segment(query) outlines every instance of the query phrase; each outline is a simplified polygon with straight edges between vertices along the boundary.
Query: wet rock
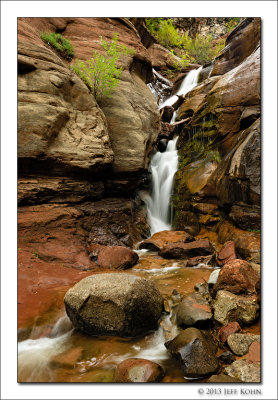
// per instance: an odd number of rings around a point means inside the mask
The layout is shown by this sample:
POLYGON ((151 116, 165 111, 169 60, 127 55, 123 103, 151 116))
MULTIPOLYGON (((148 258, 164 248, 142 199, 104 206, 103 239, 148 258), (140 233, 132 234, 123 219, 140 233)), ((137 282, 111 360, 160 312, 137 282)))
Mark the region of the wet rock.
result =
POLYGON ((261 381, 260 372, 260 363, 249 363, 245 360, 238 360, 234 362, 229 366, 225 368, 225 372, 230 376, 239 379, 244 382, 253 382, 258 383, 261 381))
POLYGON ((168 144, 168 140, 166 139, 163 139, 159 140, 157 147, 159 152, 165 152, 168 144))
POLYGON ((171 106, 164 106, 162 110, 161 117, 163 122, 162 125, 163 132, 165 131, 163 130, 167 127, 166 123, 167 124, 169 125, 169 129, 173 130, 174 128, 174 126, 169 124, 172 118, 174 111, 175 111, 173 107, 171 106))
POLYGON ((259 306, 257 302, 255 297, 249 296, 238 296, 234 294, 224 290, 220 290, 217 292, 216 299, 213 304, 214 312, 214 319, 223 325, 227 324, 234 321, 239 322, 244 325, 250 325, 256 321, 259 315, 259 306))
POLYGON ((122 269, 122 270, 130 268, 138 262, 139 256, 132 250, 122 246, 103 246, 96 244, 91 244, 88 249, 90 256, 100 267, 110 269, 122 269))
MULTIPOLYGON (((160 140, 161 139, 164 138, 169 140, 172 139, 173 139, 175 128, 175 126, 167 122, 162 122, 161 125, 161 131, 159 135, 160 140)), ((165 106, 164 110, 166 108, 165 106)))
POLYGON ((208 302, 204 298, 201 294, 197 293, 193 293, 183 298, 177 309, 176 319, 178 325, 183 327, 194 326, 201 328, 205 328, 210 324, 212 317, 212 312, 208 302))
POLYGON ((242 381, 238 379, 228 375, 222 374, 218 374, 220 375, 212 375, 207 381, 207 382, 212 383, 223 383, 238 382, 242 382, 242 381))
POLYGON ((209 296, 208 284, 205 282, 201 283, 197 283, 194 287, 195 290, 203 296, 209 296))
POLYGON ((242 229, 249 230, 247 229, 254 230, 260 230, 261 226, 261 210, 260 206, 256 205, 241 204, 239 205, 233 205, 229 214, 229 218, 232 220, 235 225, 242 229))
POLYGON ((254 51, 260 40, 260 18, 246 18, 231 32, 226 40, 226 44, 225 48, 221 51, 220 55, 216 57, 214 67, 212 71, 211 76, 224 74, 228 71, 236 67, 247 57, 254 51))
POLYGON ((235 361, 235 356, 229 351, 227 351, 223 353, 218 357, 219 360, 225 364, 230 364, 235 361))
POLYGON ((152 251, 158 251, 162 248, 168 244, 189 242, 193 240, 192 236, 186 232, 182 231, 162 231, 156 233, 149 239, 145 240, 139 245, 139 249, 148 249, 152 251))
POLYGON ((230 348, 233 352, 235 354, 239 356, 241 356, 247 354, 250 346, 253 342, 260 342, 260 335, 254 335, 239 333, 234 333, 230 335, 229 335, 227 339, 227 342, 230 348))
POLYGON ((260 263, 260 233, 256 232, 245 231, 241 229, 237 228, 229 222, 223 222, 218 226, 218 231, 219 239, 221 243, 225 243, 226 241, 231 240, 235 242, 236 251, 240 256, 249 261, 249 260, 255 263, 260 263))
POLYGON ((239 259, 235 259, 225 264, 221 269, 216 283, 214 286, 213 291, 215 293, 219 290, 226 290, 232 293, 237 294, 252 294, 256 293, 255 285, 259 280, 259 276, 254 270, 249 263, 243 260, 239 259))
POLYGON ((239 332, 241 330, 240 326, 238 322, 231 322, 226 325, 220 328, 219 333, 219 338, 222 343, 225 343, 229 335, 239 332))
POLYGON ((187 267, 193 267, 198 265, 199 264, 203 264, 208 265, 212 260, 212 256, 197 256, 195 257, 189 258, 187 261, 187 267))
POLYGON ((182 243, 170 244, 166 245, 159 251, 159 255, 165 258, 170 259, 189 258, 197 256, 205 256, 210 255, 214 253, 214 249, 211 243, 207 240, 199 240, 188 243, 182 243))
POLYGON ((127 383, 134 382, 132 383, 156 382, 160 382, 164 375, 164 371, 162 367, 158 364, 145 359, 133 358, 125 360, 118 365, 116 369, 115 374, 114 381, 117 382, 127 383))
POLYGON ((64 300, 67 313, 75 328, 80 331, 92 335, 102 335, 135 336, 146 333, 151 329, 156 328, 158 320, 161 314, 163 306, 163 299, 160 293, 152 282, 146 280, 130 274, 111 273, 109 274, 99 274, 87 277, 79 282, 66 293, 64 300))
POLYGON ((56 355, 51 358, 50 363, 53 368, 70 368, 70 369, 74 368, 77 362, 81 359, 83 351, 82 347, 78 347, 67 350, 62 353, 56 355))
POLYGON ((214 373, 218 370, 219 364, 215 354, 216 354, 217 348, 211 335, 205 331, 201 331, 195 328, 188 328, 182 332, 171 341, 165 343, 166 347, 172 356, 178 359, 181 363, 182 369, 184 376, 191 378, 195 378, 207 376, 214 373))
POLYGON ((233 241, 230 241, 226 242, 218 254, 216 260, 218 265, 221 266, 232 260, 237 258, 236 255, 235 248, 235 244, 233 241))
POLYGON ((256 341, 250 344, 248 352, 246 355, 245 360, 249 363, 255 363, 260 362, 260 352, 261 354, 260 343, 256 341))

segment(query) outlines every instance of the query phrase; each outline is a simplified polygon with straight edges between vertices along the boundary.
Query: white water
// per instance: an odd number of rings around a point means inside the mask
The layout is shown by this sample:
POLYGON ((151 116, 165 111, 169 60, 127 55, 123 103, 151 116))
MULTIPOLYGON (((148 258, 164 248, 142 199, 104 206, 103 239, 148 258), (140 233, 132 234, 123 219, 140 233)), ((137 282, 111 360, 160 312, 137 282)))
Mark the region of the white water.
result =
POLYGON ((171 106, 178 100, 178 96, 183 96, 187 94, 190 91, 197 85, 198 81, 199 74, 202 68, 201 66, 199 69, 195 70, 191 70, 186 76, 177 92, 172 96, 160 105, 159 108, 161 109, 166 106, 171 106))
POLYGON ((29 339, 18 343, 18 372, 22 379, 27 382, 48 381, 52 381, 52 372, 49 366, 52 357, 57 354, 61 353, 70 346, 69 338, 73 332, 72 325, 68 317, 65 315, 59 319, 53 328, 51 333, 51 337, 43 337, 35 340, 29 339))
MULTIPOLYGON (((170 202, 170 198, 174 181, 174 176, 178 167, 178 154, 176 146, 177 141, 177 137, 174 139, 169 141, 165 152, 159 152, 155 153, 151 160, 150 167, 150 171, 152 175, 152 191, 151 196, 149 195, 145 196, 144 200, 146 204, 151 231, 151 235, 157 232, 171 229, 170 202)), ((165 106, 174 104, 178 98, 177 95, 184 95, 194 88, 198 82, 198 77, 202 67, 198 68, 200 69, 190 71, 182 82, 181 86, 176 94, 165 101, 160 107, 161 109, 165 106)), ((171 123, 175 122, 177 112, 175 112, 171 121, 171 123)))
POLYGON ((157 232, 171 229, 169 206, 170 204, 170 196, 172 191, 173 179, 178 167, 178 156, 176 147, 177 138, 170 140, 164 153, 157 152, 152 158, 150 165, 150 169, 152 176, 152 196, 146 196, 144 200, 146 202, 151 231, 151 235, 157 232))

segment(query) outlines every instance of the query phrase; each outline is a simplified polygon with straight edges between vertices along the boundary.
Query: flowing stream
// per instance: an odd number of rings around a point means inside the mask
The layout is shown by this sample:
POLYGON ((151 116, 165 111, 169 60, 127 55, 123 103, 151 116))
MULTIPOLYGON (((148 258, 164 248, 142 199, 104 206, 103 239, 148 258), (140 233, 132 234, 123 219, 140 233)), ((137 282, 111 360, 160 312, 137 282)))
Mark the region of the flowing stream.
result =
MULTIPOLYGON (((170 199, 173 187, 174 179, 175 174, 178 168, 178 158, 177 145, 178 136, 172 140, 169 141, 165 152, 162 153, 158 151, 152 157, 149 169, 152 177, 152 187, 151 194, 144 197, 147 208, 149 223, 150 225, 151 235, 157 232, 171 229, 172 215, 170 205, 170 199)), ((198 82, 198 78, 202 67, 198 68, 200 69, 191 70, 186 76, 177 92, 159 106, 160 109, 164 107, 173 105, 178 99, 178 95, 182 95, 184 96, 196 86, 198 82)), ((176 110, 170 123, 174 123, 177 115, 177 111, 176 110)))

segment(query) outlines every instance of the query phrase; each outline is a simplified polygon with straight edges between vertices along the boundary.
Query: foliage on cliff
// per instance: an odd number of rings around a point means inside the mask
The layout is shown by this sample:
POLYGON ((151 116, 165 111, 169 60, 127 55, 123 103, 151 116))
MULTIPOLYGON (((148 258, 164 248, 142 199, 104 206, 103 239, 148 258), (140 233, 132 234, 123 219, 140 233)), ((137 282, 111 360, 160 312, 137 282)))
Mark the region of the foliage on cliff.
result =
POLYGON ((118 86, 122 72, 122 67, 118 67, 117 64, 120 58, 124 55, 129 55, 134 53, 134 50, 118 44, 118 36, 116 33, 110 43, 105 41, 100 37, 102 47, 105 51, 104 55, 93 50, 93 56, 89 60, 83 61, 76 59, 75 64, 71 67, 83 80, 92 90, 97 100, 100 99, 104 96, 111 97, 111 92, 118 86))
POLYGON ((71 59, 74 55, 74 48, 71 44, 70 41, 63 37, 61 34, 52 32, 53 33, 42 33, 40 38, 57 50, 66 58, 71 59))
POLYGON ((192 63, 204 64, 214 58, 224 47, 225 43, 225 39, 215 41, 212 35, 205 36, 198 34, 196 34, 195 38, 191 38, 188 33, 182 34, 176 29, 171 19, 157 18, 146 18, 146 24, 151 32, 159 42, 159 43, 175 53, 185 61, 186 60, 192 63))

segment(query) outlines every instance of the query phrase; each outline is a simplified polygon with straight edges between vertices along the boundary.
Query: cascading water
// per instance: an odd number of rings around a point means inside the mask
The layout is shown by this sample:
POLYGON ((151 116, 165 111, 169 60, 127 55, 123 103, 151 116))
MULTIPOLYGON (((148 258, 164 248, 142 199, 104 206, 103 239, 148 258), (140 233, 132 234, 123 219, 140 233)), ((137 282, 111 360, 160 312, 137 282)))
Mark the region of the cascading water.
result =
MULTIPOLYGON (((178 167, 178 154, 176 146, 178 138, 169 141, 165 152, 159 152, 155 153, 151 160, 150 166, 150 170, 152 177, 152 195, 145 196, 144 200, 146 204, 151 231, 151 235, 157 232, 171 229, 170 202, 170 198, 173 186, 174 176, 178 167)), ((172 96, 159 106, 160 109, 166 106, 170 106, 174 104, 178 98, 178 95, 184 95, 193 89, 198 84, 198 77, 202 67, 198 68, 200 69, 190 71, 185 78, 176 94, 172 96)), ((178 112, 175 112, 171 121, 172 124, 175 120, 178 112)))

